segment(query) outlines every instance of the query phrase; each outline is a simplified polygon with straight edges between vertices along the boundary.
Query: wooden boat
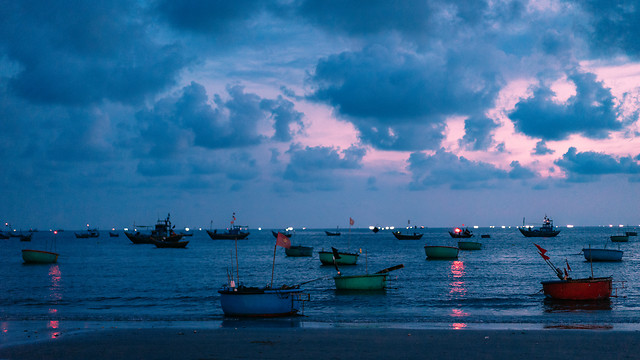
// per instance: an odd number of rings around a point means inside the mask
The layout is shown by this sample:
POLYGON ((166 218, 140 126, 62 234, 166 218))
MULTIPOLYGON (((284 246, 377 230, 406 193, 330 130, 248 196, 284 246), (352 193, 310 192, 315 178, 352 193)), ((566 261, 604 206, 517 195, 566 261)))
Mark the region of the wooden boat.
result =
MULTIPOLYGON (((358 258, 359 254, 357 253, 342 252, 338 252, 340 258, 336 259, 336 263, 339 265, 356 265, 358 258)), ((320 260, 323 265, 334 265, 333 255, 333 251, 323 251, 325 250, 319 252, 319 256, 320 260)))
POLYGON ((19 237, 20 241, 24 242, 28 242, 31 241, 32 237, 32 233, 27 234, 29 235, 20 234, 19 237))
POLYGON ((449 232, 449 233, 452 238, 469 238, 473 236, 472 232, 467 228, 466 227, 463 231, 461 228, 457 227, 450 231, 449 232))
POLYGON ((119 233, 111 231, 109 233, 110 238, 111 237, 119 237, 119 233))
POLYGON ((220 296, 221 306, 225 316, 252 317, 274 317, 296 315, 300 310, 301 305, 305 300, 305 295, 299 286, 291 287, 284 286, 280 288, 273 289, 269 287, 234 287, 226 286, 218 290, 220 296))
POLYGON ((524 226, 524 217, 523 220, 523 227, 519 228, 519 231, 526 237, 553 237, 557 236, 560 232, 560 230, 554 230, 553 222, 550 218, 545 215, 543 219, 543 224, 538 230, 532 227, 528 227, 524 226))
POLYGON ((291 245, 290 248, 285 248, 285 252, 286 256, 295 257, 308 257, 312 256, 313 252, 313 247, 301 246, 295 246, 291 245))
POLYGON ((458 241, 458 248, 461 250, 481 250, 482 247, 482 243, 478 242, 468 241, 458 241))
MULTIPOLYGON (((280 231, 280 233, 281 233, 287 237, 287 238, 291 238, 293 235, 293 233, 292 232, 284 231, 280 231)), ((278 234, 278 232, 274 231, 272 231, 273 236, 276 238, 277 238, 278 234)))
POLYGON ((125 231, 124 233, 127 238, 135 244, 153 244, 153 242, 151 239, 151 235, 149 234, 143 234, 139 232, 133 233, 125 231))
POLYGON ((637 232, 635 231, 628 231, 624 233, 628 236, 637 236, 637 232))
POLYGON ((481 238, 489 238, 492 237, 488 234, 483 234, 482 233, 481 238))
POLYGON ((612 277, 603 277, 597 278, 589 277, 591 278, 577 279, 568 278, 565 280, 556 280, 542 281, 543 291, 546 297, 559 300, 604 300, 610 298, 612 290, 612 277))
POLYGON ((385 274, 374 274, 354 275, 346 276, 340 275, 334 276, 335 285, 337 290, 382 290, 386 288, 388 274, 384 273, 385 274))
POLYGON ((425 252, 427 259, 458 259, 459 248, 450 246, 432 246, 426 245, 428 246, 424 246, 425 252))
POLYGON ((629 238, 629 236, 627 235, 611 235, 610 238, 612 242, 628 242, 629 238))
POLYGON ((586 260, 589 261, 602 261, 600 262, 609 261, 622 261, 623 252, 622 250, 610 249, 601 249, 587 248, 583 248, 582 251, 586 260))
POLYGON ((393 232, 393 235, 399 240, 418 240, 424 235, 421 233, 415 233, 415 232, 412 234, 403 234, 399 231, 395 232, 393 232))
POLYGON ((157 248, 186 248, 187 244, 190 242, 188 241, 162 241, 156 240, 152 237, 153 244, 155 244, 157 248))
POLYGON ((57 262, 57 259, 59 255, 58 253, 51 252, 39 250, 35 250, 24 249, 22 252, 22 257, 25 263, 42 264, 48 264, 57 262))
POLYGON ((74 233, 76 238, 95 238, 99 237, 99 232, 97 228, 95 229, 89 229, 84 232, 79 233, 77 232, 74 233))
POLYGON ((159 241, 178 242, 183 236, 174 232, 171 224, 170 217, 169 213, 165 219, 158 219, 153 230, 152 229, 151 234, 143 234, 139 232, 131 233, 126 231, 124 232, 128 239, 132 241, 135 244, 155 244, 155 242, 159 241))
POLYGON ((247 238, 250 233, 248 231, 243 233, 242 229, 247 227, 238 226, 233 224, 232 227, 225 232, 221 233, 218 233, 217 230, 209 231, 211 230, 206 230, 207 234, 214 240, 241 240, 247 238))
POLYGON ((335 232, 325 231, 326 235, 329 236, 339 236, 342 234, 339 232, 335 232))

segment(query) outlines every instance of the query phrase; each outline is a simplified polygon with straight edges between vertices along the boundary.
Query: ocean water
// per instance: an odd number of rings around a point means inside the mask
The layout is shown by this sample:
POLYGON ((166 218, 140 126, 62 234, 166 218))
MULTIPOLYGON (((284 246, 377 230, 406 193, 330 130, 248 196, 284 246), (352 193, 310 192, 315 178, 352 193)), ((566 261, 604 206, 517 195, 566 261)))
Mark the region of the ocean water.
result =
MULTIPOLYGON (((322 229, 296 231, 291 240, 294 245, 314 246, 314 256, 309 258, 286 258, 283 248, 277 247, 275 256, 274 285, 307 283, 303 287, 312 300, 304 305, 304 316, 294 317, 295 324, 379 326, 463 328, 480 324, 487 326, 552 327, 565 326, 619 328, 640 325, 640 237, 630 237, 629 243, 611 243, 608 236, 622 233, 623 229, 603 227, 564 228, 556 238, 524 238, 516 228, 475 228, 475 240, 484 243, 481 251, 460 251, 459 260, 426 260, 424 245, 457 245, 444 228, 425 228, 423 239, 399 241, 388 230, 375 234, 367 229, 342 229, 341 237, 327 237, 322 229), (574 278, 591 276, 591 264, 581 254, 582 247, 619 247, 625 251, 622 263, 593 263, 594 276, 613 276, 617 294, 610 302, 594 303, 548 302, 544 298, 540 281, 554 279, 554 274, 538 254, 534 242, 547 249, 553 263, 564 267, 568 261, 574 278), (391 272, 387 291, 370 293, 343 293, 335 291, 332 277, 336 272, 333 266, 322 266, 316 252, 322 249, 329 250, 332 246, 342 250, 363 251, 357 266, 342 266, 343 275, 371 272, 404 263, 404 269, 391 272), (489 234, 491 238, 482 240, 479 234, 489 234)), ((98 238, 76 239, 72 230, 60 233, 36 232, 31 242, 21 242, 16 238, 0 241, 0 321, 4 323, 25 321, 70 322, 195 322, 203 326, 238 320, 224 318, 217 289, 227 281, 229 273, 239 273, 241 283, 250 286, 263 286, 271 282, 275 240, 270 230, 251 229, 249 239, 237 242, 238 259, 236 264, 234 240, 211 240, 205 231, 196 231, 186 249, 159 249, 152 245, 134 245, 122 234, 114 239, 104 230, 98 238), (57 265, 24 265, 20 249, 27 248, 45 250, 54 243, 60 256, 57 265)), ((271 325, 283 320, 267 319, 259 323, 271 325)))

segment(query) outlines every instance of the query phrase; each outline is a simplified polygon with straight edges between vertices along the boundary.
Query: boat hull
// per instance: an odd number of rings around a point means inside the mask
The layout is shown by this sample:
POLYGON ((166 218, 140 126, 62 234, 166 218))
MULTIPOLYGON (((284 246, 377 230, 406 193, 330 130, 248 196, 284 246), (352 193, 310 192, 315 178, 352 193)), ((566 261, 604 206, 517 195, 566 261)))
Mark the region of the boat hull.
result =
POLYGON ((482 243, 478 242, 468 241, 459 241, 458 244, 458 248, 461 250, 481 250, 482 246, 482 243))
POLYGON ((428 259, 458 259, 459 248, 455 247, 447 246, 425 246, 425 253, 428 259))
POLYGON ((326 235, 329 236, 339 236, 342 234, 339 232, 333 232, 325 231, 326 235))
POLYGON ((527 229, 519 228, 519 231, 526 237, 553 237, 557 236, 560 232, 560 230, 547 230, 531 229, 527 229))
POLYGON ((189 242, 190 241, 156 241, 154 240, 153 242, 156 246, 158 248, 186 248, 186 247, 189 242))
POLYGON ((388 274, 367 274, 363 275, 344 276, 340 275, 334 277, 335 285, 337 290, 382 290, 386 288, 388 274))
POLYGON ((610 298, 612 289, 612 277, 606 277, 604 278, 594 278, 545 281, 541 282, 545 296, 552 299, 561 300, 604 300, 610 298))
POLYGON ((473 234, 469 233, 456 233, 452 231, 449 231, 450 236, 453 238, 469 238, 473 236, 473 234))
POLYGON ((247 238, 247 237, 250 233, 249 232, 227 233, 217 233, 217 231, 213 231, 206 230, 207 234, 214 240, 241 240, 247 238))
POLYGON ((124 233, 126 236, 132 243, 137 244, 153 244, 153 240, 152 240, 150 235, 146 235, 138 233, 130 233, 125 231, 124 233))
POLYGON ((238 291, 232 291, 235 289, 226 287, 219 290, 221 306, 225 316, 250 317, 274 317, 294 315, 298 313, 300 309, 302 301, 302 290, 298 288, 294 289, 273 290, 253 288, 254 289, 238 289, 238 291))
POLYGON ((637 236, 637 232, 635 231, 627 231, 625 234, 628 236, 637 236))
MULTIPOLYGON (((336 264, 341 265, 356 265, 358 258, 359 254, 355 253, 351 253, 339 252, 340 259, 336 259, 336 264)), ((333 265, 333 253, 326 251, 320 251, 319 256, 320 260, 323 265, 333 265)))
POLYGON ((610 238, 612 242, 628 242, 629 238, 629 236, 627 235, 611 235, 610 238))
POLYGON ((393 232, 393 235, 399 240, 419 240, 424 235, 422 234, 417 233, 411 234, 403 234, 399 232, 393 232))
POLYGON ((38 250, 30 250, 24 249, 26 250, 22 250, 22 256, 25 263, 34 263, 45 264, 56 263, 58 258, 59 254, 51 252, 44 251, 38 250))
POLYGON ((607 249, 599 249, 583 248, 582 251, 586 260, 589 261, 621 261, 623 256, 623 250, 607 249))
POLYGON ((299 246, 291 246, 289 249, 285 248, 285 252, 286 256, 295 257, 311 257, 313 253, 313 247, 299 246))

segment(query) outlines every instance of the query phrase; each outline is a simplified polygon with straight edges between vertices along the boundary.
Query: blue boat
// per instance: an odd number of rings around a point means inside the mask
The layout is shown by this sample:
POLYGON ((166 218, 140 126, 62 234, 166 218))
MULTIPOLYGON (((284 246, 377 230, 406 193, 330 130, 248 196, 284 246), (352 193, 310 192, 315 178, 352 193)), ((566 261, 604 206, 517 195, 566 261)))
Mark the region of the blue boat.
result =
POLYGON ((250 317, 275 317, 296 315, 300 310, 301 306, 304 301, 308 301, 308 294, 303 294, 300 286, 290 287, 285 286, 273 289, 269 287, 243 287, 245 286, 234 287, 226 286, 217 291, 221 297, 221 306, 225 316, 250 317))
POLYGON ((586 260, 589 261, 608 261, 612 262, 617 261, 622 261, 623 252, 622 250, 608 249, 583 248, 582 251, 586 260))

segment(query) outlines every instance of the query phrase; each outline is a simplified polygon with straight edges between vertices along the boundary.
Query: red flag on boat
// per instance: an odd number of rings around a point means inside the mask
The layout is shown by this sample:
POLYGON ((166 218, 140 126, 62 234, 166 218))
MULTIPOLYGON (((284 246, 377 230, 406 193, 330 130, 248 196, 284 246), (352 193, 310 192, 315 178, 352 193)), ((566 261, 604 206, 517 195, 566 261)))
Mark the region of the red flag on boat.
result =
POLYGON ((567 269, 570 271, 572 271, 572 270, 568 262, 569 261, 565 259, 567 265, 567 269))
POLYGON ((564 272, 565 276, 568 277, 569 276, 566 268, 565 267, 564 272))
POLYGON ((350 221, 349 219, 350 225, 354 225, 354 221, 350 216, 350 221))
POLYGON ((539 253, 544 260, 550 260, 550 257, 547 256, 541 253, 539 253))
POLYGON ((534 243, 534 244, 538 249, 539 250, 541 255, 544 255, 547 251, 547 250, 538 245, 534 243))
POLYGON ((285 235, 280 232, 278 232, 277 237, 276 246, 281 246, 281 247, 289 249, 291 246, 290 239, 285 235))

